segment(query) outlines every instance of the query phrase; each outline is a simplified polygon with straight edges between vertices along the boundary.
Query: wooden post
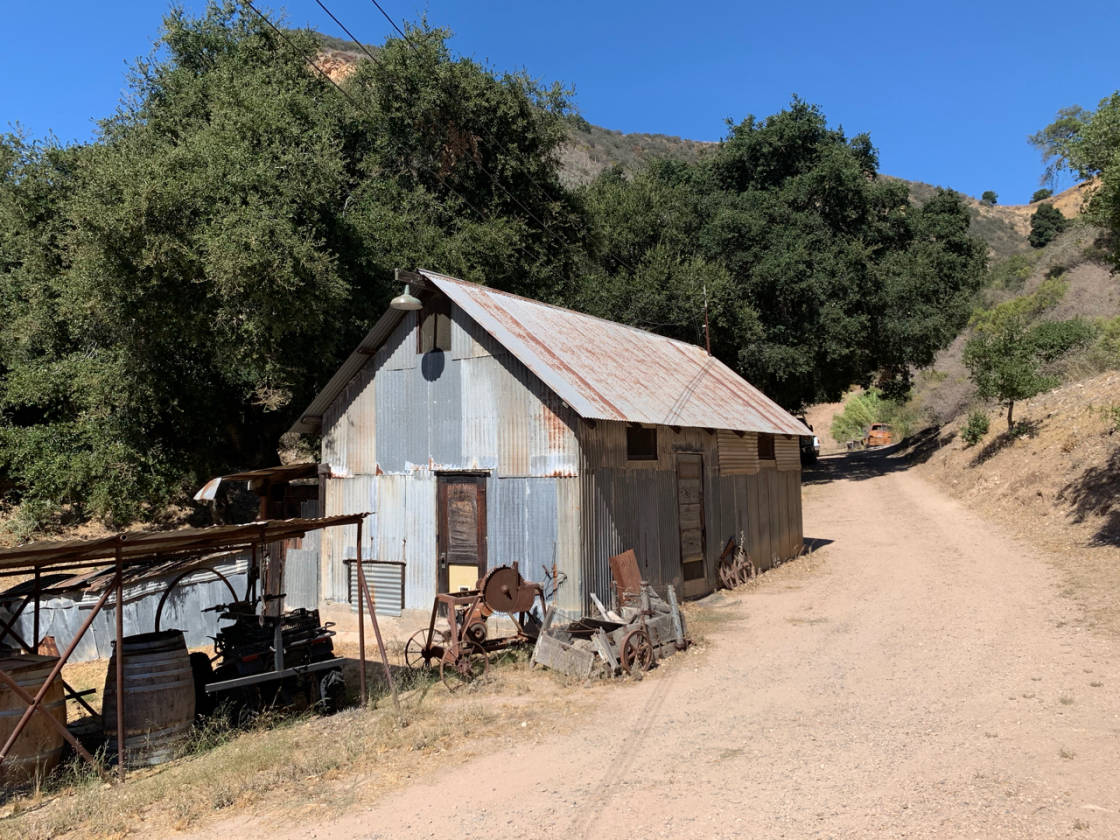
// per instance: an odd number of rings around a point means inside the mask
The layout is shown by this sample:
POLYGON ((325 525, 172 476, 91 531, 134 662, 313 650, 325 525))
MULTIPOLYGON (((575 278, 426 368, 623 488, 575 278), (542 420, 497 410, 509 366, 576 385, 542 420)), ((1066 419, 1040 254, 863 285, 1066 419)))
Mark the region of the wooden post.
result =
POLYGON ((116 718, 118 753, 118 777, 123 783, 126 775, 126 755, 124 721, 124 712, 125 700, 123 670, 124 659, 123 640, 123 612, 124 608, 123 587, 123 568, 120 544, 116 548, 116 583, 117 605, 115 618, 116 652, 116 718))
MULTIPOLYGON (((363 593, 359 591, 358 600, 358 622, 360 667, 359 674, 360 696, 360 704, 363 708, 367 702, 366 667, 365 635, 364 628, 364 604, 363 593)), ((364 577, 361 554, 362 530, 362 523, 360 519, 356 526, 357 530, 356 545, 356 560, 360 590, 364 577)))
POLYGON ((367 601, 380 654, 386 678, 389 685, 395 708, 400 718, 400 704, 387 656, 386 649, 381 636, 376 616, 375 602, 372 593, 367 584, 360 561, 360 549, 359 552, 359 583, 362 593, 367 601))

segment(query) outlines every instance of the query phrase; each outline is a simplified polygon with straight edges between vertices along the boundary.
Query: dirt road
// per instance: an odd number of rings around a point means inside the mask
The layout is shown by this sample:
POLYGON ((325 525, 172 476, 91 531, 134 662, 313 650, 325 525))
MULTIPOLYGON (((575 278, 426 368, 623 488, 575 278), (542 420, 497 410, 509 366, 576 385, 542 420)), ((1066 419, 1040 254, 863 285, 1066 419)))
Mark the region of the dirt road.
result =
POLYGON ((562 735, 549 735, 432 775, 334 821, 272 826, 227 824, 219 831, 282 838, 566 837, 797 838, 985 838, 1120 837, 1120 644, 1082 629, 1079 611, 1052 565, 1007 533, 997 531, 910 473, 870 470, 805 487, 806 536, 831 541, 810 558, 765 575, 758 589, 728 598, 717 608, 726 621, 705 626, 706 654, 683 657, 639 683, 625 684, 605 694, 610 704, 562 735))

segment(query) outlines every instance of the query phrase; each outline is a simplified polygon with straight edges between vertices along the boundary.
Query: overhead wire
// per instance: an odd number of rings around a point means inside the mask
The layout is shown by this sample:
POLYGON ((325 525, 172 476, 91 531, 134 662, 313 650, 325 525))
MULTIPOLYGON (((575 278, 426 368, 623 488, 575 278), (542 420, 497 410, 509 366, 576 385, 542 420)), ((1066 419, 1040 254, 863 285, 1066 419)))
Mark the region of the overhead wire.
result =
MULTIPOLYGON (((383 5, 377 0, 371 0, 371 2, 399 35, 404 42, 415 52, 419 55, 419 48, 415 42, 387 11, 383 5)), ((491 151, 497 152, 498 141, 482 126, 478 126, 483 141, 490 147, 491 151)), ((526 171, 525 177, 541 194, 547 200, 552 200, 550 193, 526 171)), ((615 257, 616 261, 635 275, 636 269, 620 257, 615 257)), ((343 25, 326 8, 321 0, 315 0, 341 27, 343 25)), ((349 31, 342 27, 356 44, 357 41, 349 31)), ((565 244, 572 245, 565 238, 565 244)), ((514 197, 515 201, 521 202, 514 197)))
MULTIPOLYGON (((312 68, 316 71, 333 87, 358 111, 373 119, 375 116, 353 97, 326 72, 314 59, 300 51, 287 35, 274 24, 270 19, 254 6, 252 0, 241 0, 241 2, 256 14, 260 20, 264 23, 283 40, 294 53, 299 56, 312 68)), ((484 210, 478 208, 464 195, 452 185, 447 183, 440 173, 421 164, 422 168, 428 169, 447 189, 456 195, 471 209, 486 221, 493 220, 484 210)), ((452 215, 451 210, 437 198, 434 194, 431 199, 443 210, 452 215)))
MULTIPOLYGON (((475 164, 490 180, 493 185, 515 203, 542 231, 550 236, 559 244, 567 248, 576 248, 574 244, 561 234, 557 233, 516 195, 512 192, 479 160, 475 160, 475 164)), ((316 4, 331 18, 359 49, 365 53, 367 57, 384 70, 385 66, 330 9, 323 0, 315 0, 316 4)), ((375 4, 400 34, 404 42, 419 55, 419 47, 400 29, 379 4, 375 4)), ((546 200, 550 201, 554 199, 526 171, 525 176, 539 190, 546 200)), ((491 151, 497 151, 496 142, 491 135, 489 144, 491 151)), ((486 142, 486 136, 481 138, 486 142)))

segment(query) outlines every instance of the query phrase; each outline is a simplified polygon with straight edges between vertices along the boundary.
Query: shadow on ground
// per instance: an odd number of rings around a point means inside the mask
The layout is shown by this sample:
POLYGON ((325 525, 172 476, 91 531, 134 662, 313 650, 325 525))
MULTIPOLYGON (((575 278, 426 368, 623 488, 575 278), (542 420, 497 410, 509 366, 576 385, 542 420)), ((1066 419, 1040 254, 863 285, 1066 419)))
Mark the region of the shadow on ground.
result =
POLYGON ((1106 463, 1085 470, 1080 476, 1063 487, 1057 497, 1072 506, 1071 515, 1074 521, 1080 523, 1092 516, 1105 517, 1105 522, 1090 541, 1090 545, 1107 545, 1120 546, 1120 511, 1113 508, 1120 491, 1120 446, 1111 453, 1106 463))
POLYGON ((838 481, 859 481, 905 470, 916 464, 926 462, 939 448, 954 440, 955 434, 941 436, 939 427, 930 427, 895 445, 872 450, 858 451, 820 458, 817 463, 804 468, 802 479, 803 485, 823 484, 838 481))

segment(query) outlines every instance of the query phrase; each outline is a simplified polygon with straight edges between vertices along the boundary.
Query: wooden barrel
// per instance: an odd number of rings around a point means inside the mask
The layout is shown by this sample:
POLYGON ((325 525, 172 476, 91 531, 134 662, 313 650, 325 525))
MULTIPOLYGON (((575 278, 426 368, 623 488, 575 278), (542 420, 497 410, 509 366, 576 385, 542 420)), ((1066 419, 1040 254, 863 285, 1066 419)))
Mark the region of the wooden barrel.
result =
MULTIPOLYGON (((193 675, 183 633, 177 629, 162 632, 128 636, 123 639, 124 719, 126 761, 129 766, 155 765, 174 758, 192 725, 195 712, 195 695, 193 675)), ((114 649, 106 677, 102 710, 103 726, 111 752, 117 749, 116 688, 116 653, 114 649)))
MULTIPOLYGON (((63 736, 40 712, 36 712, 30 719, 0 767, 0 778, 5 786, 14 786, 43 777, 58 764, 63 746, 63 736)), ((0 667, 30 695, 35 696, 59 658, 53 656, 9 654, 0 659, 0 667)), ((5 684, 0 684, 0 747, 7 741, 26 709, 26 704, 5 684)), ((66 724, 66 705, 60 676, 56 676, 46 694, 41 709, 61 723, 66 724)))

